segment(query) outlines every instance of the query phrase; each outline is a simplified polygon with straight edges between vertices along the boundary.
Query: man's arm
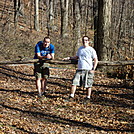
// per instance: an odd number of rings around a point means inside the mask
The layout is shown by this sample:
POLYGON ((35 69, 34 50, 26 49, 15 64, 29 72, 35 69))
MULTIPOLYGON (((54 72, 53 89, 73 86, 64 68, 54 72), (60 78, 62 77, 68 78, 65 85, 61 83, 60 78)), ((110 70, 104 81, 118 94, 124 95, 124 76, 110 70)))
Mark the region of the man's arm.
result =
POLYGON ((91 72, 94 72, 97 66, 98 62, 98 58, 94 58, 93 68, 92 68, 91 72))
POLYGON ((54 53, 48 54, 45 56, 41 56, 41 54, 40 53, 36 53, 36 54, 39 60, 40 58, 41 60, 44 59, 52 59, 53 61, 54 57, 54 53))
POLYGON ((38 59, 42 59, 40 60, 47 58, 47 54, 46 56, 41 56, 41 54, 40 53, 36 53, 38 59))
POLYGON ((51 55, 51 59, 54 60, 54 55, 56 54, 52 53, 49 55, 51 55))
POLYGON ((73 56, 75 57, 67 57, 62 60, 77 60, 78 58, 78 56, 73 56))

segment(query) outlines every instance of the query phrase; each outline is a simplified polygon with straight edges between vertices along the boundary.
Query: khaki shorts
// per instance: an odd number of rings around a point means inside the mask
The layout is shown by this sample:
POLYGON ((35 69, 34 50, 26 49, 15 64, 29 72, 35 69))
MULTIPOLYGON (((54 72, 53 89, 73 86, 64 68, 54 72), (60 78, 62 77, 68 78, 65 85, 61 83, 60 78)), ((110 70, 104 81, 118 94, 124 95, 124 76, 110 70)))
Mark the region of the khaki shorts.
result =
POLYGON ((76 70, 76 73, 72 81, 72 85, 81 86, 83 86, 85 88, 92 87, 93 83, 94 73, 90 73, 90 71, 88 70, 76 70))
POLYGON ((34 64, 34 74, 36 78, 36 79, 41 78, 48 78, 50 74, 49 68, 49 64, 48 63, 44 63, 39 62, 35 63, 34 64))

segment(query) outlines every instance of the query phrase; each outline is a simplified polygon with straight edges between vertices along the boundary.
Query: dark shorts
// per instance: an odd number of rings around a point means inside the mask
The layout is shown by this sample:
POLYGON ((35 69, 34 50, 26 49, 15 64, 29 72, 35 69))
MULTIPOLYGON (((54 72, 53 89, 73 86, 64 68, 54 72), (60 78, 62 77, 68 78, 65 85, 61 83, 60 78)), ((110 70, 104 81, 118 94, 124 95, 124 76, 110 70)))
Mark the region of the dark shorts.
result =
POLYGON ((41 78, 48 78, 50 73, 49 69, 49 65, 50 64, 46 63, 36 62, 38 63, 34 63, 34 74, 36 78, 36 79, 41 78))
POLYGON ((90 71, 88 70, 76 70, 76 73, 72 81, 72 85, 81 86, 83 86, 85 88, 92 87, 93 83, 94 73, 90 73, 90 71))

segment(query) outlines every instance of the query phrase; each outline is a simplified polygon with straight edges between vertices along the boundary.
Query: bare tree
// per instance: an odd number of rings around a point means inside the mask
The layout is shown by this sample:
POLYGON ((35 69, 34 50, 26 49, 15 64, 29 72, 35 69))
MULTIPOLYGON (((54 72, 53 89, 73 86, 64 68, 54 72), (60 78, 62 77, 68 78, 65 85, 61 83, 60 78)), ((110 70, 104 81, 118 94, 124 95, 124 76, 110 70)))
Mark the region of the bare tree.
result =
POLYGON ((54 23, 54 0, 49 0, 49 21, 51 24, 52 26, 54 23))
POLYGON ((73 28, 75 42, 74 43, 74 51, 76 51, 76 49, 80 46, 81 36, 81 21, 80 6, 80 1, 78 0, 72 0, 74 1, 73 4, 74 13, 73 11, 74 15, 74 21, 73 26, 74 24, 74 30, 73 28))
POLYGON ((34 5, 33 0, 29 0, 31 1, 29 3, 31 8, 30 9, 30 13, 29 11, 30 15, 29 17, 31 18, 29 18, 30 22, 30 28, 32 31, 32 21, 33 23, 32 18, 32 13, 33 9, 32 11, 33 7, 33 3, 34 5))
MULTIPOLYGON (((120 42, 120 41, 122 37, 122 31, 121 33, 122 26, 123 16, 124 8, 125 0, 123 0, 121 6, 122 4, 121 8, 119 20, 119 22, 118 26, 119 24, 118 29, 118 34, 117 47, 119 50, 120 44, 119 46, 120 42)), ((118 52, 118 56, 120 56, 119 51, 118 52)))
POLYGON ((96 50, 98 49, 97 46, 97 30, 98 16, 98 0, 93 0, 93 14, 94 28, 94 43, 95 45, 94 46, 96 50))
POLYGON ((92 9, 91 11, 93 4, 92 0, 80 0, 80 7, 81 21, 81 27, 82 27, 84 31, 83 31, 85 35, 87 35, 89 30, 91 27, 92 21, 91 23, 92 19, 92 13, 91 15, 92 9))
POLYGON ((23 16, 24 14, 24 4, 22 0, 14 0, 14 19, 15 29, 17 27, 18 23, 18 18, 19 16, 23 16))
POLYGON ((54 29, 54 0, 49 0, 46 2, 47 6, 47 26, 48 32, 48 36, 50 36, 50 31, 53 31, 54 29))
POLYGON ((134 44, 133 32, 134 28, 133 24, 133 11, 134 13, 133 6, 133 0, 126 0, 128 1, 122 0, 118 0, 120 1, 113 1, 112 5, 113 5, 112 11, 112 15, 111 32, 112 40, 114 47, 114 51, 113 49, 114 54, 113 59, 116 60, 123 60, 127 58, 125 57, 129 57, 133 58, 134 56, 134 48, 133 44, 134 44))
POLYGON ((67 4, 69 4, 69 0, 60 0, 61 6, 61 37, 65 38, 68 34, 67 33, 68 29, 67 31, 68 25, 68 16, 69 12, 68 14, 69 10, 68 12, 69 5, 67 4))
POLYGON ((35 0, 35 9, 34 22, 34 27, 36 31, 37 31, 41 30, 39 28, 39 0, 35 0))
POLYGON ((20 4, 20 0, 14 0, 14 19, 15 29, 17 27, 18 21, 18 17, 20 4))
POLYGON ((3 8, 1 13, 1 17, 0 20, 2 20, 4 15, 4 13, 6 6, 7 0, 5 0, 3 8))
POLYGON ((110 35, 111 31, 110 33, 111 25, 111 14, 112 4, 112 0, 99 0, 98 3, 99 7, 98 8, 98 20, 97 35, 97 48, 98 56, 99 60, 105 60, 105 61, 109 60, 110 49, 111 41, 110 35))

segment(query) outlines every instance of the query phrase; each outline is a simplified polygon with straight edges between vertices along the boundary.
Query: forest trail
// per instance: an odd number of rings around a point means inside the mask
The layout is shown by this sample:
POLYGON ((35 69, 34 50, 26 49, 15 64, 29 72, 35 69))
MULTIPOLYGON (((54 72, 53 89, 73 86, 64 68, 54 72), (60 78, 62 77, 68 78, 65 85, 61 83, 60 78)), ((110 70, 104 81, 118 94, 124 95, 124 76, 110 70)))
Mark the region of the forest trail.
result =
POLYGON ((104 133, 113 134, 132 134, 134 131, 133 114, 134 116, 133 101, 133 91, 132 87, 125 87, 122 79, 107 78, 104 74, 98 72, 95 74, 94 85, 92 89, 92 101, 86 104, 84 102, 84 98, 86 93, 84 89, 79 88, 77 89, 74 101, 69 102, 65 101, 68 96, 69 90, 71 86, 71 80, 76 70, 70 69, 59 69, 51 68, 51 76, 48 80, 48 87, 46 95, 40 98, 37 96, 37 92, 35 86, 35 79, 33 75, 33 66, 20 65, 18 66, 0 66, 0 133, 3 134, 7 133, 20 134, 91 134, 106 134, 104 133))

